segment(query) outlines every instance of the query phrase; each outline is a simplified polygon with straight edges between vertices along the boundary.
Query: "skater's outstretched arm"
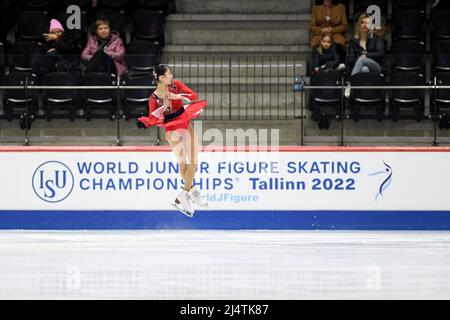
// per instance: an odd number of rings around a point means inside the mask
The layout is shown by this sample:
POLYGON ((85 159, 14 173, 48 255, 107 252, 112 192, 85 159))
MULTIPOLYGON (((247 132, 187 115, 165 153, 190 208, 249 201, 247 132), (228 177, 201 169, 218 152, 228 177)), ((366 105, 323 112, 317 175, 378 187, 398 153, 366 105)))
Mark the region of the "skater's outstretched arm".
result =
POLYGON ((173 82, 179 91, 183 93, 179 94, 191 101, 195 101, 198 100, 199 96, 198 93, 193 90, 180 81, 175 79, 173 82))

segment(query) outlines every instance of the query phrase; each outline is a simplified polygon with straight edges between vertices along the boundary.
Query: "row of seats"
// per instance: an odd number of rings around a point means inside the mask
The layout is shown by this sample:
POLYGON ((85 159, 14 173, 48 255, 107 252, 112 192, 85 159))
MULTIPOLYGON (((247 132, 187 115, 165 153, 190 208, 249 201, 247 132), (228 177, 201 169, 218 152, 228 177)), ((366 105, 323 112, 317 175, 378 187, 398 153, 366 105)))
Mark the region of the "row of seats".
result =
MULTIPOLYGON (((41 90, 5 89, 4 94, 4 117, 9 121, 15 118, 19 118, 26 110, 27 105, 32 116, 37 118, 39 97, 41 93, 45 112, 44 116, 49 121, 55 117, 69 118, 72 122, 77 116, 77 110, 83 110, 83 115, 89 122, 93 116, 114 118, 117 114, 117 90, 109 89, 45 89, 41 90), (107 111, 99 114, 93 114, 93 110, 99 110, 107 111), (58 109, 63 114, 54 114, 58 109)), ((90 73, 83 76, 65 72, 55 72, 44 75, 41 86, 49 86, 53 87, 66 86, 117 86, 118 80, 114 75, 103 73, 90 73)), ((146 112, 148 108, 148 102, 150 95, 153 90, 149 89, 121 89, 121 99, 123 114, 126 119, 137 117, 142 112, 146 112)), ((6 86, 14 86, 37 85, 37 79, 35 75, 28 73, 12 73, 3 77, 2 84, 6 86)), ((120 80, 120 86, 155 86, 154 81, 148 76, 134 78, 126 77, 120 80)))
MULTIPOLYGON (((81 32, 86 41, 89 33, 94 30, 94 21, 100 18, 109 20, 112 31, 118 31, 126 44, 125 62, 128 67, 129 75, 120 79, 120 86, 153 86, 154 84, 149 76, 132 79, 131 75, 137 72, 146 72, 159 63, 164 39, 165 16, 168 12, 167 8, 174 1, 170 0, 137 0, 127 1, 117 0, 113 1, 101 0, 96 1, 72 0, 63 1, 49 0, 15 0, 11 7, 14 17, 14 43, 0 44, 0 85, 9 86, 41 85, 55 87, 55 89, 37 90, 9 89, 3 90, 3 114, 0 118, 13 119, 23 119, 26 110, 30 111, 30 118, 43 117, 49 120, 56 118, 69 118, 72 122, 75 118, 82 117, 88 120, 97 117, 114 119, 118 114, 117 107, 119 102, 124 118, 136 117, 147 110, 148 100, 152 89, 132 90, 121 90, 121 95, 117 96, 117 90, 86 89, 78 90, 56 89, 59 86, 116 86, 119 80, 115 75, 104 73, 82 73, 52 72, 38 77, 31 73, 33 63, 42 53, 42 34, 48 32, 50 19, 56 19, 65 24, 69 16, 65 11, 66 6, 74 4, 78 5, 84 10, 81 14, 81 32), (92 9, 93 2, 97 5, 92 9)), ((67 58, 80 59, 79 55, 67 58)))
MULTIPOLYGON (((350 14, 350 8, 354 12, 366 12, 367 8, 372 5, 376 5, 381 9, 381 13, 384 18, 387 18, 388 14, 388 0, 354 0, 352 9, 349 4, 351 4, 349 0, 342 0, 338 1, 335 1, 344 4, 347 10, 347 16, 351 18, 350 14)), ((421 10, 425 11, 426 7, 426 0, 394 0, 392 8, 394 13, 399 10, 406 10, 410 9, 421 10)), ((314 4, 319 4, 323 3, 323 0, 316 0, 314 4)))
MULTIPOLYGON (((399 71, 412 71, 424 74, 426 73, 426 66, 427 58, 426 47, 424 43, 418 40, 398 40, 393 43, 391 49, 391 53, 385 57, 385 63, 388 67, 389 71, 385 70, 388 74, 399 71)), ((441 39, 434 42, 431 46, 431 75, 444 71, 450 71, 450 39, 445 40, 441 39)), ((309 64, 309 69, 313 68, 309 64)), ((310 75, 311 71, 308 72, 310 75)))
MULTIPOLYGON (((394 41, 397 39, 415 39, 425 41, 426 25, 426 0, 397 0, 393 2, 392 29, 392 33, 394 41)), ((450 4, 446 1, 440 1, 439 5, 433 8, 431 15, 431 33, 434 39, 450 39, 450 21, 448 17, 450 13, 450 4)), ((385 17, 387 16, 388 0, 364 0, 355 2, 354 12, 365 12, 369 5, 378 5, 385 17)))
MULTIPOLYGON (((352 88, 347 100, 343 99, 342 85, 344 81, 338 71, 311 75, 310 85, 316 87, 325 86, 337 87, 334 89, 312 89, 310 96, 310 108, 312 112, 312 118, 319 123, 319 127, 326 128, 326 124, 331 118, 341 117, 342 101, 346 101, 346 107, 349 112, 349 116, 356 121, 362 118, 372 118, 380 121, 385 118, 386 106, 386 97, 389 96, 389 117, 395 121, 401 118, 412 118, 419 121, 425 118, 425 89, 360 89, 354 89, 359 86, 379 87, 384 86, 426 86, 426 80, 419 72, 397 72, 391 75, 390 80, 386 81, 385 77, 377 73, 358 73, 351 77, 349 83, 352 88)), ((439 89, 434 91, 431 97, 431 114, 435 112, 442 119, 447 118, 450 113, 450 90, 439 89)), ((438 85, 450 86, 450 72, 439 72, 436 77, 438 85)))
MULTIPOLYGON (((416 0, 406 0, 404 1, 393 1, 393 8, 392 21, 387 19, 385 15, 380 23, 388 29, 380 31, 382 34, 388 30, 392 33, 392 38, 393 42, 400 40, 418 40, 426 43, 427 27, 428 23, 426 20, 426 16, 425 12, 426 8, 426 1, 416 0)), ((450 4, 441 0, 441 3, 433 9, 431 13, 430 30, 433 41, 441 39, 450 39, 450 19, 447 18, 450 14, 450 4)), ((388 1, 382 0, 361 0, 359 1, 354 1, 354 19, 348 19, 356 23, 359 13, 366 12, 368 6, 373 5, 377 5, 382 9, 382 13, 387 11, 388 1)), ((348 9, 349 1, 336 1, 343 3, 348 9)), ((319 4, 324 1, 317 1, 316 4, 319 4)))
MULTIPOLYGON (((96 12, 90 20, 85 12, 81 14, 81 32, 86 35, 94 30, 94 24, 96 20, 100 18, 107 19, 110 23, 112 31, 118 31, 124 41, 126 39, 126 33, 129 29, 131 33, 130 37, 134 39, 153 39, 162 43, 165 23, 165 17, 161 12, 148 10, 137 10, 128 16, 120 11, 107 9, 96 12)), ((48 33, 50 21, 53 17, 65 25, 69 15, 65 12, 57 12, 50 14, 43 11, 25 11, 18 14, 16 21, 16 40, 25 40, 42 41, 42 33, 48 33)))
MULTIPOLYGON (((386 55, 385 60, 386 64, 380 65, 386 75, 390 74, 391 70, 414 70, 425 74, 427 46, 425 46, 427 33, 425 9, 426 1, 416 0, 407 0, 405 1, 393 1, 393 19, 383 26, 382 30, 375 33, 383 39, 386 55), (386 39, 386 32, 391 33, 392 38, 391 46, 386 39)), ((433 58, 433 73, 436 69, 441 70, 446 70, 448 57, 448 42, 450 38, 450 1, 446 2, 442 1, 432 10, 431 28, 429 30, 432 37, 430 40, 431 46, 431 55, 433 58)), ((366 0, 368 1, 353 1, 355 12, 364 12, 369 5, 377 5, 383 8, 387 8, 388 1, 366 0)), ((340 63, 347 63, 346 56, 346 49, 337 37, 338 41, 336 48, 340 57, 340 63)), ((313 70, 311 66, 312 62, 308 62, 307 73, 309 76, 313 70)), ((349 5, 348 1, 338 1, 345 5, 349 5)), ((347 65, 347 72, 351 74, 350 66, 347 65)), ((341 34, 349 40, 348 34, 341 34)), ((314 47, 316 42, 312 41, 314 47)))
POLYGON ((20 10, 23 8, 27 10, 50 10, 57 9, 55 10, 66 8, 71 5, 76 5, 83 9, 88 9, 94 6, 97 8, 108 8, 122 10, 133 10, 137 7, 143 7, 155 10, 162 10, 165 12, 170 12, 173 7, 173 0, 98 0, 94 1, 90 0, 2 0, 5 1, 9 1, 12 8, 16 10, 20 10))
MULTIPOLYGON (((34 59, 41 54, 41 45, 36 42, 30 41, 18 41, 12 46, 8 55, 5 55, 4 46, 0 44, 0 70, 3 71, 5 66, 8 66, 10 72, 31 72, 34 59)), ((158 42, 143 40, 135 40, 126 47, 125 61, 128 67, 129 71, 147 71, 160 62, 161 52, 161 47, 158 42)), ((80 58, 77 55, 75 59, 80 58)))
MULTIPOLYGON (((426 48, 424 43, 416 40, 401 40, 393 43, 391 51, 392 71, 415 71, 421 73, 425 73, 426 63, 426 48)), ((450 40, 439 40, 432 43, 431 56, 432 75, 442 71, 450 71, 450 40)))
MULTIPOLYGON (((53 6, 76 4, 84 8, 92 6, 92 0, 17 0, 11 1, 23 5, 28 8, 47 8, 53 6)), ((142 5, 152 7, 167 6, 170 1, 168 0, 98 0, 96 5, 111 8, 126 8, 132 5, 142 5)), ((356 12, 365 11, 369 5, 378 5, 381 9, 383 13, 387 12, 388 4, 388 0, 355 0, 353 3, 353 11, 356 12)), ((418 8, 425 9, 425 0, 397 0, 393 2, 394 6, 394 10, 408 8, 418 8)), ((350 0, 342 0, 341 3, 345 4, 348 9, 350 0)), ((316 4, 324 1, 322 0, 316 0, 316 4)))
MULTIPOLYGON (((421 10, 410 9, 396 11, 393 15, 393 19, 392 24, 393 28, 392 32, 393 40, 400 39, 415 39, 424 41, 426 38, 426 25, 425 12, 421 10)), ((449 8, 446 10, 437 10, 432 12, 431 21, 431 34, 434 39, 450 39, 450 20, 448 19, 450 12, 449 8)))
MULTIPOLYGON (((387 83, 383 75, 375 73, 358 73, 350 78, 351 90, 348 101, 348 105, 351 116, 355 121, 365 116, 381 120, 385 117, 386 101, 386 94, 389 94, 389 108, 390 116, 394 121, 403 116, 401 110, 409 111, 407 115, 419 121, 424 119, 425 89, 354 89, 359 86, 425 86, 426 82, 423 76, 416 72, 395 72, 387 83)), ((51 121, 54 109, 62 108, 69 111, 68 116, 73 120, 75 116, 75 109, 84 107, 86 114, 86 119, 91 119, 93 109, 104 109, 109 110, 108 116, 112 117, 115 113, 117 102, 117 91, 109 89, 85 89, 79 90, 43 89, 42 93, 47 119, 51 121)), ((339 72, 315 74, 311 77, 311 86, 331 86, 337 89, 312 89, 310 96, 310 107, 314 120, 320 121, 325 118, 329 119, 340 115, 341 103, 343 98, 341 85, 343 81, 339 72)), ((113 75, 102 73, 91 73, 76 77, 72 73, 56 72, 43 76, 42 86, 116 86, 118 79, 113 75)), ((8 120, 19 117, 27 102, 35 114, 38 98, 38 90, 30 90, 6 89, 4 97, 5 115, 8 120)), ((121 91, 124 112, 127 118, 134 117, 140 113, 133 112, 135 106, 144 112, 152 89, 131 89, 121 91)), ((437 114, 444 117, 450 112, 450 90, 436 90, 431 102, 433 113, 435 106, 437 114)), ((6 86, 12 86, 37 85, 37 80, 34 75, 25 73, 15 73, 4 76, 2 84, 6 86)), ((155 86, 150 77, 125 77, 120 84, 124 86, 155 86)), ((450 85, 450 73, 446 72, 437 73, 437 85, 450 85)))

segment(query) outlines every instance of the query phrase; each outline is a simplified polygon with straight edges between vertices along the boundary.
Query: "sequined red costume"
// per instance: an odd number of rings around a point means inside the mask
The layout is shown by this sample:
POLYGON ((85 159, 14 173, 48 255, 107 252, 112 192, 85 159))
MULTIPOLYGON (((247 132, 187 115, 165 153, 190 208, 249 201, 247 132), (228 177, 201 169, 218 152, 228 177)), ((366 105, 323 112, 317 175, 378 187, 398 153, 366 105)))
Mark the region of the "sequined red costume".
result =
MULTIPOLYGON (((187 129, 190 120, 199 116, 203 109, 207 104, 206 100, 197 101, 184 106, 182 100, 171 100, 171 106, 166 109, 163 105, 163 100, 154 93, 150 96, 149 105, 149 117, 144 116, 137 119, 140 121, 147 127, 154 125, 166 128, 166 131, 171 131, 179 129, 187 129)), ((194 101, 198 99, 198 94, 180 81, 174 79, 169 87, 169 92, 181 95, 191 101, 194 101)))

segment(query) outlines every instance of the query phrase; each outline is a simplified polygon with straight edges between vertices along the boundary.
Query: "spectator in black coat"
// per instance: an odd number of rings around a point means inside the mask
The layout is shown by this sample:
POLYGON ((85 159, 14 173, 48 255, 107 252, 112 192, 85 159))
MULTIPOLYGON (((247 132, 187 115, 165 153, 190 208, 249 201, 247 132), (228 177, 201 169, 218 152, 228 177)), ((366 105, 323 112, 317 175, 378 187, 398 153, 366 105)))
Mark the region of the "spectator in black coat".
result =
POLYGON ((312 52, 312 68, 314 73, 327 72, 335 70, 341 70, 345 68, 344 64, 340 64, 340 57, 337 50, 336 44, 332 43, 332 39, 330 34, 323 34, 321 38, 318 48, 312 52))
POLYGON ((384 41, 372 31, 368 23, 369 17, 367 14, 361 14, 355 26, 355 33, 348 45, 347 62, 348 67, 352 75, 362 72, 376 72, 381 74, 382 72, 385 56, 385 48, 384 41))
POLYGON ((79 58, 82 48, 82 40, 79 32, 70 30, 69 31, 65 31, 61 23, 56 19, 52 19, 50 25, 49 33, 43 35, 45 42, 42 46, 43 50, 42 55, 36 58, 33 64, 33 72, 40 77, 50 72, 60 71, 69 72, 75 72, 79 71, 79 58))

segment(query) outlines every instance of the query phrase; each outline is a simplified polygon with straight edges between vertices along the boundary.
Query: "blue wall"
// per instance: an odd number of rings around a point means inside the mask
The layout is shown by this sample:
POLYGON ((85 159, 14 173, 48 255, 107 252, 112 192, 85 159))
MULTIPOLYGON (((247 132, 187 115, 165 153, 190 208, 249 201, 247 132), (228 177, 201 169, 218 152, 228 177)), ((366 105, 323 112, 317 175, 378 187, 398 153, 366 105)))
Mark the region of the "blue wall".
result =
POLYGON ((189 218, 176 211, 0 211, 0 229, 53 229, 57 230, 92 229, 198 229, 225 230, 238 230, 242 229, 253 230, 257 229, 278 230, 415 230, 450 230, 450 211, 355 211, 196 211, 194 218, 189 218))

